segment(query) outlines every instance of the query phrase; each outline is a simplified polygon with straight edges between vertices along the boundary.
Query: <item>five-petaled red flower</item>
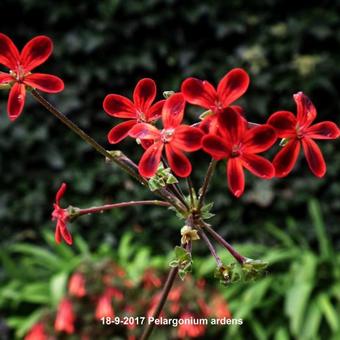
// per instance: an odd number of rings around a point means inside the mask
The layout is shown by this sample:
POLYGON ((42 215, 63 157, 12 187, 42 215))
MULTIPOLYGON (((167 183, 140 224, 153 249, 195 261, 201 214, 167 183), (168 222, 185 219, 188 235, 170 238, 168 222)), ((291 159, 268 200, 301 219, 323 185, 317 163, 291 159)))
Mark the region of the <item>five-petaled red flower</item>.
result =
POLYGON ((32 87, 48 93, 56 93, 64 90, 64 83, 60 78, 53 75, 39 73, 31 74, 32 70, 46 61, 52 53, 53 48, 53 44, 51 39, 45 36, 38 36, 29 41, 24 47, 20 53, 10 38, 0 32, 0 63, 9 69, 9 73, 0 72, 0 85, 7 84, 11 85, 7 108, 9 119, 13 121, 20 116, 25 102, 26 92, 26 87, 32 87))
POLYGON ((123 139, 127 137, 130 130, 135 124, 143 122, 146 123, 152 123, 159 119, 161 115, 163 105, 165 100, 159 101, 152 105, 156 96, 156 84, 152 79, 144 78, 138 82, 134 90, 133 97, 133 102, 129 99, 123 96, 116 94, 110 94, 105 97, 103 104, 104 110, 111 116, 118 118, 124 118, 129 120, 119 124, 112 128, 108 134, 108 139, 110 143, 114 144, 119 142, 123 139))
POLYGON ((182 124, 185 106, 185 101, 182 93, 176 93, 167 99, 163 107, 162 114, 163 130, 159 131, 155 126, 144 123, 138 123, 131 129, 129 135, 134 138, 138 138, 142 140, 150 140, 154 142, 144 153, 139 163, 139 171, 142 176, 147 177, 152 177, 156 172, 162 156, 162 152, 164 148, 169 165, 175 174, 180 177, 186 177, 190 175, 192 168, 191 163, 182 151, 189 152, 195 151, 201 148, 201 141, 203 134, 201 130, 197 128, 182 124))
MULTIPOLYGON (((217 129, 217 113, 228 107, 245 93, 249 85, 249 76, 243 69, 235 68, 226 74, 220 81, 217 87, 217 91, 208 81, 204 81, 194 78, 188 78, 182 83, 181 90, 186 101, 192 104, 197 105, 206 109, 210 110, 214 113, 206 117, 200 125, 203 130, 215 133, 217 129)), ((244 110, 238 106, 232 106, 232 108, 240 113, 244 110)))
POLYGON ((62 183, 62 184, 58 191, 56 195, 54 206, 54 209, 52 213, 52 221, 56 220, 55 240, 58 244, 61 243, 62 238, 64 239, 67 244, 71 245, 72 243, 72 237, 70 233, 67 228, 67 222, 69 218, 69 215, 67 209, 64 209, 60 207, 60 201, 64 194, 67 186, 66 183, 62 183))
POLYGON ((278 137, 285 138, 289 141, 276 156, 273 161, 276 171, 276 177, 283 177, 289 174, 293 168, 297 160, 301 148, 301 144, 310 169, 315 176, 319 177, 323 177, 326 172, 326 165, 322 154, 318 146, 313 139, 337 139, 340 135, 340 131, 335 123, 328 121, 321 122, 313 125, 312 124, 318 114, 313 104, 308 97, 301 92, 293 96, 297 106, 297 116, 288 111, 280 111, 276 112, 268 119, 268 123, 276 130, 278 137))
POLYGON ((56 332, 65 332, 69 334, 75 333, 74 332, 75 314, 74 314, 72 302, 68 299, 64 297, 59 304, 57 313, 54 326, 56 332))
POLYGON ((257 176, 265 179, 269 179, 273 177, 275 173, 273 165, 266 159, 256 154, 265 151, 273 145, 277 138, 274 129, 268 125, 262 125, 249 129, 247 121, 238 113, 229 107, 218 114, 219 135, 211 134, 204 137, 202 141, 202 148, 216 160, 227 159, 227 171, 228 185, 232 193, 237 197, 241 196, 244 190, 245 183, 243 166, 257 176))

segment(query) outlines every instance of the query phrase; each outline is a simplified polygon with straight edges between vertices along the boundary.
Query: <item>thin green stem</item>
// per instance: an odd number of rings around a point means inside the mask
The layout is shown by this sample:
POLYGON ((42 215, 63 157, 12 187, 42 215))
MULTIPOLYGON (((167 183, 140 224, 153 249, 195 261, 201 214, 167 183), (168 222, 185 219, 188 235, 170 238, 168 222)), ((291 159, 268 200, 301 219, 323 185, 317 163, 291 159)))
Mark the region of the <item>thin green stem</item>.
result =
POLYGON ((226 241, 215 231, 207 224, 205 224, 204 227, 205 231, 206 229, 212 237, 225 248, 226 248, 233 257, 241 264, 243 264, 246 260, 246 258, 240 254, 226 241))
POLYGON ((212 159, 207 170, 207 172, 202 186, 199 192, 198 206, 199 210, 202 206, 204 202, 205 196, 207 192, 208 188, 216 166, 217 161, 213 159, 212 159))
POLYGON ((194 204, 194 199, 193 195, 194 189, 192 181, 190 176, 188 176, 187 178, 188 192, 189 190, 190 203, 192 207, 194 204))

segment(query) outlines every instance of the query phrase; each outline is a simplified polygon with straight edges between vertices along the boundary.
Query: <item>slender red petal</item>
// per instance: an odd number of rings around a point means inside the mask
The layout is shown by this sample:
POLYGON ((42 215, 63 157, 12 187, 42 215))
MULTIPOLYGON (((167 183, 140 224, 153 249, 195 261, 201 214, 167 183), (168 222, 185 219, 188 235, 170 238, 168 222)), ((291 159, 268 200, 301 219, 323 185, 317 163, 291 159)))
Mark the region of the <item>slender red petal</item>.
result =
POLYGON ((309 137, 315 139, 335 139, 339 137, 340 135, 340 131, 337 125, 334 123, 330 121, 323 121, 325 122, 318 123, 309 127, 306 132, 304 136, 309 137))
POLYGON ((65 241, 68 245, 72 245, 73 242, 71 234, 67 228, 66 224, 61 224, 63 225, 60 225, 59 229, 62 236, 65 241))
POLYGON ((103 102, 103 107, 106 113, 107 113, 112 116, 119 118, 138 118, 134 104, 127 98, 123 96, 115 94, 110 94, 105 97, 105 98, 103 102))
POLYGON ((56 226, 55 233, 55 240, 57 244, 60 244, 62 240, 62 237, 59 224, 58 221, 56 226))
POLYGON ((159 130, 154 126, 150 124, 144 123, 138 123, 130 130, 129 135, 129 136, 133 138, 137 138, 147 140, 154 140, 159 139, 161 135, 159 130))
POLYGON ((255 175, 261 178, 268 179, 274 177, 275 173, 275 169, 271 162, 266 159, 263 157, 257 155, 244 153, 241 157, 243 166, 255 175))
POLYGON ((164 107, 165 100, 162 100, 155 103, 155 104, 151 106, 149 110, 145 113, 146 115, 146 121, 149 122, 153 122, 157 120, 161 117, 162 113, 163 105, 164 107))
POLYGON ((8 114, 10 120, 13 121, 19 117, 22 112, 24 106, 26 94, 25 85, 20 83, 15 83, 11 89, 10 91, 7 108, 8 114))
POLYGON ((0 64, 1 64, 7 67, 12 70, 16 70, 19 60, 19 52, 13 42, 9 37, 4 34, 0 33, 0 64))
POLYGON ((202 147, 204 151, 211 155, 214 159, 218 160, 229 157, 231 153, 230 145, 228 145, 224 139, 215 135, 210 134, 202 138, 202 147))
POLYGON ((258 126, 246 131, 245 138, 243 144, 244 151, 247 153, 259 153, 267 150, 274 144, 277 139, 276 131, 269 125, 265 124, 264 125, 258 126))
POLYGON ((147 150, 150 146, 154 144, 154 140, 141 140, 140 143, 141 141, 141 146, 145 149, 143 150, 147 150))
POLYGON ((302 92, 299 92, 293 96, 297 106, 297 121, 300 127, 305 127, 310 126, 315 119, 317 115, 316 109, 313 104, 307 96, 302 92))
POLYGON ((185 101, 183 95, 180 93, 176 93, 167 99, 163 107, 162 114, 162 118, 164 129, 175 128, 182 122, 184 113, 185 105, 185 101))
POLYGON ((24 82, 26 84, 32 87, 48 93, 57 93, 63 90, 64 88, 64 82, 58 77, 53 75, 47 74, 35 73, 29 75, 25 77, 24 82))
POLYGON ((26 72, 28 72, 45 62, 51 54, 53 50, 53 45, 52 41, 49 37, 45 36, 37 36, 29 41, 24 47, 22 51, 20 56, 21 64, 26 72))
POLYGON ((188 177, 192 171, 192 167, 190 162, 183 152, 182 152, 178 149, 174 147, 170 144, 165 144, 166 156, 170 167, 177 177, 188 177))
POLYGON ((59 206, 61 198, 62 198, 67 188, 67 184, 64 182, 63 182, 58 191, 56 194, 55 201, 58 206, 59 206))
POLYGON ((209 109, 215 106, 216 104, 217 95, 216 91, 211 84, 207 81, 202 81, 198 79, 194 78, 188 78, 182 83, 181 90, 183 94, 186 101, 192 104, 200 106, 204 108, 209 109))
POLYGON ((163 147, 164 143, 158 142, 149 147, 145 152, 142 157, 139 163, 139 171, 142 176, 147 178, 151 177, 155 174, 160 163, 163 147))
POLYGON ((108 136, 108 140, 111 144, 115 144, 119 142, 128 136, 133 126, 135 126, 137 122, 136 120, 129 120, 127 121, 119 124, 114 127, 109 131, 108 136))
POLYGON ((275 129, 278 136, 278 137, 283 138, 288 138, 294 136, 296 136, 296 130, 297 120, 294 114, 288 111, 277 111, 270 116, 267 122, 270 125, 275 129))
POLYGON ((311 139, 306 137, 302 139, 302 144, 305 156, 310 169, 314 175, 318 177, 322 177, 325 175, 326 171, 326 165, 321 151, 317 144, 311 139))
POLYGON ((228 107, 229 105, 244 94, 248 88, 250 80, 248 74, 244 70, 239 68, 235 68, 226 74, 221 80, 218 85, 217 90, 218 96, 224 108, 228 107))
POLYGON ((201 141, 203 136, 203 132, 200 129, 193 127, 185 125, 181 125, 175 129, 175 132, 171 144, 175 147, 187 152, 195 151, 201 148, 201 141))
POLYGON ((150 107, 156 96, 156 86, 155 81, 149 78, 144 78, 139 81, 136 86, 133 94, 133 98, 135 106, 142 112, 145 114, 145 113, 150 107))
POLYGON ((13 81, 13 77, 9 74, 8 73, 0 72, 0 84, 7 83, 8 83, 12 81, 13 81))
POLYGON ((242 116, 245 117, 245 111, 241 106, 237 105, 234 105, 230 106, 231 108, 242 116))
POLYGON ((237 144, 241 141, 246 131, 247 127, 247 121, 237 112, 230 108, 227 108, 222 111, 218 113, 218 127, 219 131, 223 134, 223 136, 233 144, 237 144))
POLYGON ((238 158, 230 158, 227 162, 227 173, 228 185, 230 190, 236 197, 240 197, 243 194, 245 185, 244 170, 243 172, 242 161, 238 158))
POLYGON ((279 152, 275 157, 273 161, 273 164, 275 168, 276 173, 275 174, 276 177, 284 177, 288 175, 290 173, 294 166, 297 160, 300 150, 300 143, 297 139, 293 139, 285 146, 279 152))

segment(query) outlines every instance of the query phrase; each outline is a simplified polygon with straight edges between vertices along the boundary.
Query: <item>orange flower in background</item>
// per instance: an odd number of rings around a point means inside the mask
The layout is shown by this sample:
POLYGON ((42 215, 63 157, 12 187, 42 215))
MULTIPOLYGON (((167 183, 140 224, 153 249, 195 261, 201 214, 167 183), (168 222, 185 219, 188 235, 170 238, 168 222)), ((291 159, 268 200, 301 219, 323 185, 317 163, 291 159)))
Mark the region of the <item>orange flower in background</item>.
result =
POLYGON ((95 317, 98 321, 99 320, 104 317, 108 317, 113 318, 115 315, 114 310, 112 306, 112 298, 110 294, 106 291, 103 295, 100 296, 98 301, 97 304, 95 312, 95 317))
POLYGON ((80 298, 86 295, 85 280, 84 276, 81 273, 77 272, 73 274, 70 279, 68 288, 69 292, 69 294, 80 298))
POLYGON ((193 320, 195 319, 195 315, 189 312, 184 312, 180 317, 181 320, 184 320, 184 323, 179 325, 177 333, 179 338, 181 339, 190 338, 194 338, 199 337, 204 335, 206 328, 206 326, 201 324, 197 324, 197 325, 193 324, 193 320))

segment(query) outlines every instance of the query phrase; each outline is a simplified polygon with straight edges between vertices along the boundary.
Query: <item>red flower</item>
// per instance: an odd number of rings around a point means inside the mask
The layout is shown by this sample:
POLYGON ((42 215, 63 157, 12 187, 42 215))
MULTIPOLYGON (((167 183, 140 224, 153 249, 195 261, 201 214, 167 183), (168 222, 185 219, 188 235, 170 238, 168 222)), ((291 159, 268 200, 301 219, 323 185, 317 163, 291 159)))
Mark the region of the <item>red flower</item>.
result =
POLYGON ((116 94, 110 94, 105 97, 103 104, 104 110, 111 116, 118 118, 124 118, 129 120, 119 124, 111 129, 107 136, 110 143, 114 144, 119 142, 123 139, 127 137, 130 130, 134 125, 141 122, 148 123, 152 123, 160 118, 163 105, 165 100, 159 101, 152 105, 156 96, 156 84, 152 79, 144 78, 137 83, 133 95, 133 102, 129 99, 123 96, 116 94))
POLYGON ((20 53, 10 38, 0 32, 0 63, 11 70, 9 73, 0 72, 0 84, 9 84, 11 87, 7 108, 9 119, 13 121, 20 116, 24 106, 27 87, 35 88, 48 93, 56 93, 64 90, 64 84, 62 80, 54 75, 38 73, 32 74, 32 70, 46 61, 52 53, 53 45, 51 39, 45 36, 38 36, 29 41, 24 47, 20 53))
POLYGON ((108 317, 112 318, 115 316, 111 301, 112 299, 111 294, 108 294, 106 291, 99 299, 96 307, 95 314, 95 318, 99 320, 104 317, 108 317))
POLYGON ((180 339, 191 338, 200 337, 204 335, 206 327, 202 324, 194 324, 193 321, 195 317, 192 313, 188 312, 183 312, 185 313, 181 314, 180 319, 184 321, 183 324, 178 325, 178 336, 180 339))
POLYGON ((231 191, 236 197, 240 197, 244 190, 245 183, 243 166, 257 176, 266 179, 270 179, 276 174, 273 166, 268 160, 256 154, 266 150, 272 146, 277 139, 274 129, 268 125, 264 125, 249 129, 247 121, 231 108, 228 108, 218 114, 218 118, 219 132, 221 136, 210 134, 204 137, 202 143, 203 149, 212 156, 215 160, 227 159, 227 172, 228 184, 231 191))
POLYGON ((303 150, 309 167, 313 174, 318 177, 324 177, 326 170, 326 165, 322 154, 314 139, 337 139, 340 135, 340 131, 335 123, 328 121, 321 122, 313 125, 312 124, 318 114, 312 102, 301 91, 293 96, 297 106, 297 116, 288 111, 279 111, 272 114, 267 123, 274 127, 277 133, 278 137, 288 139, 288 144, 282 148, 273 161, 276 171, 276 177, 283 177, 289 174, 293 168, 296 162, 302 145, 303 150))
POLYGON ((40 322, 34 325, 29 332, 25 337, 24 340, 47 340, 47 336, 45 332, 44 325, 40 322))
POLYGON ((58 244, 61 243, 61 239, 63 238, 67 244, 71 245, 72 243, 72 237, 70 233, 67 228, 67 222, 69 218, 69 215, 67 209, 64 209, 60 207, 60 201, 64 194, 66 189, 66 183, 62 183, 62 184, 56 195, 54 206, 54 209, 52 213, 52 220, 57 220, 55 234, 55 239, 58 244))
MULTIPOLYGON (((188 78, 182 83, 181 90, 186 101, 192 104, 200 106, 215 113, 205 118, 200 126, 204 131, 208 130, 212 133, 215 133, 217 128, 217 118, 216 113, 217 113, 228 107, 245 93, 249 85, 249 76, 243 69, 235 68, 226 74, 220 81, 217 87, 217 91, 208 81, 204 81, 194 78, 188 78)), ((243 110, 238 106, 232 106, 233 109, 241 113, 243 110)))
POLYGON ((67 333, 70 334, 74 333, 74 328, 75 316, 73 310, 72 302, 66 298, 64 298, 60 303, 58 309, 56 318, 54 326, 56 332, 62 332, 62 331, 67 333))
POLYGON ((191 164, 182 151, 190 152, 195 151, 201 148, 201 139, 203 134, 200 129, 181 124, 184 115, 185 101, 182 93, 177 93, 168 98, 165 103, 162 112, 162 120, 164 128, 161 132, 152 125, 144 123, 138 123, 131 129, 129 135, 134 138, 138 138, 144 140, 151 140, 155 142, 146 150, 139 163, 139 171, 142 176, 147 177, 152 177, 156 172, 160 162, 162 154, 164 148, 170 167, 177 176, 182 177, 186 177, 190 175, 192 168, 191 164))
POLYGON ((86 296, 85 279, 82 273, 76 272, 77 273, 73 273, 70 279, 68 287, 69 293, 69 294, 80 298, 86 296))
POLYGON ((219 319, 226 318, 231 318, 232 316, 230 311, 228 307, 228 305, 222 296, 218 294, 215 294, 212 299, 211 306, 211 310, 213 314, 216 318, 221 318, 219 319))

